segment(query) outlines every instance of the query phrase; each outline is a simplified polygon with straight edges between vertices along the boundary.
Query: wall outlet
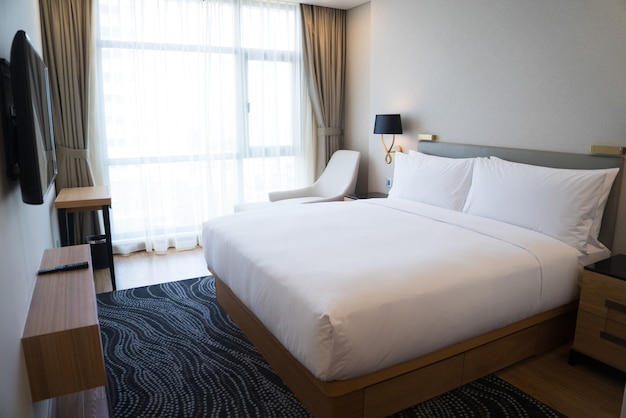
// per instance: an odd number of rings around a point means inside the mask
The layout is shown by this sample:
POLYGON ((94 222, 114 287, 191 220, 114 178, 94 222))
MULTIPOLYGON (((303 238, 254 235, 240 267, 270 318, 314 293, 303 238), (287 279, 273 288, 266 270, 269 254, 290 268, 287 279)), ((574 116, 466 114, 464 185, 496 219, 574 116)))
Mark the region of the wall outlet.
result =
POLYGON ((386 186, 387 188, 391 188, 392 186, 393 181, 392 178, 387 178, 386 181, 386 186))

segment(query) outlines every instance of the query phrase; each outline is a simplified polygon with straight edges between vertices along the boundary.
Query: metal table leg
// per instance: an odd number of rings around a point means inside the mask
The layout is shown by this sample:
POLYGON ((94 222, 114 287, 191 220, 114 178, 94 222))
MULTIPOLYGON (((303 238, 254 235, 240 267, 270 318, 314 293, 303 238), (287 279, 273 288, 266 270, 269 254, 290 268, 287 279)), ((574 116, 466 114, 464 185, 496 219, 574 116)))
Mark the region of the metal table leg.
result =
POLYGON ((114 266, 112 246, 112 240, 110 224, 110 212, 109 214, 110 206, 108 205, 103 205, 102 208, 104 220, 105 232, 109 265, 111 279, 112 289, 116 291, 116 286, 114 266))

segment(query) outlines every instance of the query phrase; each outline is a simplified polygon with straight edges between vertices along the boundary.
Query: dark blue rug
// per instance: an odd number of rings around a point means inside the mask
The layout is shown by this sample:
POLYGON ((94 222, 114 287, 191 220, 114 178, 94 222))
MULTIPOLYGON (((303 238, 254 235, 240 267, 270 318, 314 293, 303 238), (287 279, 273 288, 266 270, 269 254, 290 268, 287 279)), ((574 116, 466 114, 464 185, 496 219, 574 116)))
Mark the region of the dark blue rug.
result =
MULTIPOLYGON (((310 417, 306 410, 216 302, 214 281, 212 277, 199 278, 107 293, 97 295, 100 324, 107 377, 107 387, 111 417, 310 417)), ((401 412, 393 417, 564 417, 557 412, 495 376, 490 375, 401 412)))

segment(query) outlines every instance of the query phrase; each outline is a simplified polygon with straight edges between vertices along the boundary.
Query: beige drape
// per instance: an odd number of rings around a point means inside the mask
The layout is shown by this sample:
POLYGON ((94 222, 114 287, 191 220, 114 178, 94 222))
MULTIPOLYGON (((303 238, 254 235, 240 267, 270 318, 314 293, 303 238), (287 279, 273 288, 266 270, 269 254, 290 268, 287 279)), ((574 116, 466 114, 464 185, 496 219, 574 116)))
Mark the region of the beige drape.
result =
MULTIPOLYGON (((58 171, 56 182, 57 194, 62 188, 71 187, 94 186, 89 160, 88 131, 89 109, 89 59, 92 31, 92 2, 83 0, 40 0, 40 5, 44 61, 48 65, 53 124, 58 171)), ((83 213, 76 219, 75 230, 75 242, 80 242, 87 236, 99 231, 97 217, 90 213, 83 213)))
POLYGON ((318 128, 318 137, 324 150, 325 164, 336 150, 340 149, 343 132, 344 89, 346 58, 345 48, 346 44, 346 11, 337 9, 301 4, 301 9, 303 33, 303 58, 308 88, 318 128))

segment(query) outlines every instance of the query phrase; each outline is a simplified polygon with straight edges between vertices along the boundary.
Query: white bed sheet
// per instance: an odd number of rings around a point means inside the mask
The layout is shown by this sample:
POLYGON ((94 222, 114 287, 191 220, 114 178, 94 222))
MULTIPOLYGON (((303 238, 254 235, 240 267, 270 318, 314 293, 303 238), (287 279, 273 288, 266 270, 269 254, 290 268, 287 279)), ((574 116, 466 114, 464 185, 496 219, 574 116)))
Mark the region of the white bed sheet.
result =
POLYGON ((326 381, 360 376, 436 350, 577 299, 580 252, 555 239, 532 231, 495 221, 402 199, 369 199, 352 202, 332 202, 249 211, 208 221, 203 226, 203 249, 208 266, 266 326, 287 349, 319 379, 326 381))

